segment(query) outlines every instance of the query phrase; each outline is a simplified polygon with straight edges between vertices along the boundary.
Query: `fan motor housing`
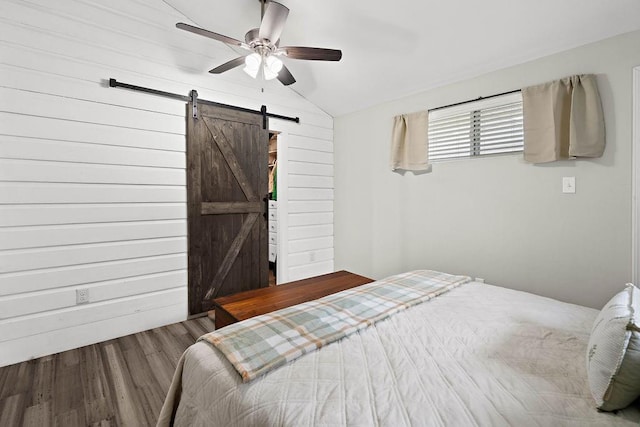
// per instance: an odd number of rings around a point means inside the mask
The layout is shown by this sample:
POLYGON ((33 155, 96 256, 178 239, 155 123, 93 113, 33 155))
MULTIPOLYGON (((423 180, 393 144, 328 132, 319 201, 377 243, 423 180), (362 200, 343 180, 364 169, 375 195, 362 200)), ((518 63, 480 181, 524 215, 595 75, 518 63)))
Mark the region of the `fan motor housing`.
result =
POLYGON ((274 52, 276 49, 276 45, 268 40, 266 39, 261 39, 259 36, 259 28, 254 28, 245 33, 245 41, 252 49, 262 51, 266 51, 270 53, 274 52))

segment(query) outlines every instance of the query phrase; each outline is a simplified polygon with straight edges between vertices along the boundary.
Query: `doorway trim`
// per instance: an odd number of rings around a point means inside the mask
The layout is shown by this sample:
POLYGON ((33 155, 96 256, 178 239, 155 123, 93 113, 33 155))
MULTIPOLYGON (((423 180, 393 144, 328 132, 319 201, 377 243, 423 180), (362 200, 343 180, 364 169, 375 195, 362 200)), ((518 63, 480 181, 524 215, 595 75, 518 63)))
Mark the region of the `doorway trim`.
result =
POLYGON ((632 96, 633 100, 632 121, 632 150, 633 154, 632 179, 632 275, 632 280, 636 285, 640 285, 640 186, 640 66, 633 68, 633 89, 632 96))
MULTIPOLYGON (((279 132, 277 141, 278 161, 277 186, 278 190, 277 211, 277 257, 276 259, 277 265, 276 285, 288 282, 289 271, 288 266, 288 201, 289 197, 288 170, 289 152, 288 154, 289 140, 289 133, 285 130, 275 129, 279 132)), ((275 128, 279 128, 276 123, 275 128)))

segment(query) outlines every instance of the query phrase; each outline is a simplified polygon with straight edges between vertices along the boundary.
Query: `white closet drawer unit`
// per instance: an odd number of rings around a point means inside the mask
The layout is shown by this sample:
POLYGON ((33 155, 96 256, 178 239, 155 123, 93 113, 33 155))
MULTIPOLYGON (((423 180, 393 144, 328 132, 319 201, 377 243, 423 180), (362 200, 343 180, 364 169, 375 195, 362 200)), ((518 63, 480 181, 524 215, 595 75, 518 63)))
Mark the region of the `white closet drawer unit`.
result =
POLYGON ((269 262, 276 262, 277 248, 278 237, 277 234, 277 201, 269 200, 268 203, 268 218, 269 240, 269 262))

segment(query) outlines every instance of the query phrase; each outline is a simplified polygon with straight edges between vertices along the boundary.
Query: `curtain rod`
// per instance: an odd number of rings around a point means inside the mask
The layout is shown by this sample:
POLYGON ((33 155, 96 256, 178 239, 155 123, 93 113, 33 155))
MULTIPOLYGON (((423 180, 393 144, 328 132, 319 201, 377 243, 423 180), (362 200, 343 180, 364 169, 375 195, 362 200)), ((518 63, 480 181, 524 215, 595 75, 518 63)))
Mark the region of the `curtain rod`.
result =
POLYGON ((197 103, 238 111, 240 111, 263 116, 263 126, 266 130, 266 118, 268 117, 301 123, 299 117, 291 117, 267 112, 267 107, 263 104, 260 110, 253 110, 242 107, 214 102, 198 98, 197 91, 192 90, 189 96, 182 95, 159 90, 140 86, 133 85, 117 81, 117 79, 109 78, 109 87, 118 88, 118 87, 141 92, 148 93, 174 99, 181 100, 187 102, 193 102, 193 117, 197 119, 197 103))
POLYGON ((519 92, 522 90, 519 89, 496 94, 491 95, 483 97, 481 96, 476 99, 459 102, 430 109, 428 110, 429 112, 438 110, 446 108, 452 107, 469 103, 474 102, 481 100, 488 99, 501 96, 519 92))

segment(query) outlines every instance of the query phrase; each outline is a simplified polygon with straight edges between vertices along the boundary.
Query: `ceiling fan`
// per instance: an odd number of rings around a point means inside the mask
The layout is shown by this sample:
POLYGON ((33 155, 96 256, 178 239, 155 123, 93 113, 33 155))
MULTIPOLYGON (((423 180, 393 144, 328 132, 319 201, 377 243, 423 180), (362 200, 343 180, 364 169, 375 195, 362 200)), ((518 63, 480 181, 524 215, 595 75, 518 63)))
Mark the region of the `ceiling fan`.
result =
POLYGON ((284 85, 293 84, 296 80, 279 58, 284 57, 303 60, 338 61, 342 58, 341 50, 309 47, 279 46, 279 40, 289 13, 289 9, 283 5, 274 1, 260 0, 262 21, 259 28, 255 28, 248 31, 245 36, 245 42, 184 23, 177 23, 176 27, 180 29, 217 40, 232 46, 236 46, 251 52, 234 59, 212 69, 208 72, 215 74, 219 74, 245 64, 244 71, 255 79, 260 74, 266 81, 276 78, 284 85))

